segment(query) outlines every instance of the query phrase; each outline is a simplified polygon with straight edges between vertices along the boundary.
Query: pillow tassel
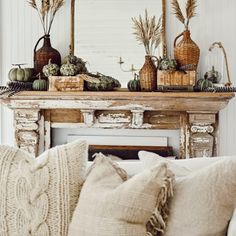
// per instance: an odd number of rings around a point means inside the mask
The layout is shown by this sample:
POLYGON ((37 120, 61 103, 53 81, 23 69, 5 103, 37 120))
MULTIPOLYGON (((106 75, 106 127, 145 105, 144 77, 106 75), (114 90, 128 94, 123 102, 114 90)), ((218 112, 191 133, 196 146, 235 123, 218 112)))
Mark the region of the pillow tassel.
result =
POLYGON ((160 234, 158 233, 163 233, 166 227, 166 223, 168 216, 169 211, 168 204, 168 199, 173 196, 173 184, 172 179, 173 181, 173 176, 171 172, 167 169, 167 176, 164 180, 163 183, 163 187, 162 185, 160 193, 158 196, 156 207, 146 226, 147 227, 147 231, 146 236, 156 236, 160 234))

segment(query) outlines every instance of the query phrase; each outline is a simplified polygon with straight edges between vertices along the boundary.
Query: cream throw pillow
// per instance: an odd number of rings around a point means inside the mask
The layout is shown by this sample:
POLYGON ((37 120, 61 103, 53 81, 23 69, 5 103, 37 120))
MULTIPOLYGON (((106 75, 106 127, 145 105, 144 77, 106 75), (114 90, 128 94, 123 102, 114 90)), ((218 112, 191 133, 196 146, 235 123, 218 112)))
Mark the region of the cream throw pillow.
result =
POLYGON ((202 169, 194 172, 188 176, 177 179, 174 188, 174 197, 171 202, 170 207, 170 214, 167 225, 167 229, 164 235, 167 236, 214 236, 226 236, 228 224, 232 216, 236 203, 236 157, 232 158, 226 158, 202 169))
MULTIPOLYGON (((203 158, 202 162, 208 166, 204 167, 200 164, 200 158, 189 160, 188 161, 196 164, 200 169, 195 168, 192 172, 187 168, 181 165, 182 161, 173 162, 166 159, 165 161, 176 176, 176 179, 174 185, 174 196, 170 202, 170 212, 166 231, 163 236, 226 236, 228 224, 233 214, 236 204, 236 157, 225 157, 223 158, 203 158)), ((163 162, 163 158, 153 153, 143 151, 139 151, 139 159, 149 168, 154 165, 163 162)))
POLYGON ((178 177, 185 176, 191 173, 191 171, 187 168, 174 163, 173 160, 169 160, 155 153, 151 152, 143 151, 139 151, 138 155, 140 160, 146 168, 149 168, 154 166, 160 163, 161 162, 165 162, 173 172, 177 178, 178 177))
POLYGON ((94 165, 89 172, 81 192, 80 198, 71 223, 69 231, 69 236, 128 236, 135 236, 156 235, 165 228, 166 212, 167 199, 172 195, 172 181, 173 175, 168 169, 166 164, 162 163, 152 169, 143 171, 142 173, 138 174, 127 180, 127 173, 112 162, 109 158, 103 156, 96 158, 94 165), (147 233, 146 225, 150 232, 147 233))
POLYGON ((37 158, 33 158, 21 150, 5 146, 0 146, 0 236, 24 236, 28 235, 41 236, 66 236, 68 232, 68 227, 79 196, 80 190, 85 178, 86 163, 87 157, 87 144, 83 141, 76 141, 69 144, 53 148, 47 151, 37 158))

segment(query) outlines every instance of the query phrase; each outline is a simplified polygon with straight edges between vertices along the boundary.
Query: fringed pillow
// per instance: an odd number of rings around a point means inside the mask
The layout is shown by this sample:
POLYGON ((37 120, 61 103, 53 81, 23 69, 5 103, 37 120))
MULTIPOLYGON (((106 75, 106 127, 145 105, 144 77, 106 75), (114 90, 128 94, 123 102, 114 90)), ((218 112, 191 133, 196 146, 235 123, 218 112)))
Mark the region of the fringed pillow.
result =
POLYGON ((172 196, 172 184, 173 176, 165 163, 161 163, 149 170, 145 170, 129 179, 126 172, 108 158, 101 155, 97 157, 94 164, 88 173, 87 178, 83 186, 78 204, 73 217, 69 230, 69 236, 76 236, 80 235, 87 236, 121 236, 157 236, 158 232, 163 232, 166 226, 167 202, 169 197, 172 196))
POLYGON ((227 228, 236 206, 236 157, 228 157, 218 161, 206 167, 192 173, 184 177, 177 179, 174 188, 174 197, 171 201, 170 206, 170 215, 167 224, 167 228, 164 235, 167 236, 222 236, 227 234, 227 228))
POLYGON ((33 158, 21 150, 5 146, 0 146, 0 236, 24 236, 28 235, 47 236, 67 236, 68 232, 68 227, 79 196, 81 187, 85 179, 87 155, 87 144, 83 141, 76 141, 69 144, 53 148, 47 151, 37 158, 33 158))

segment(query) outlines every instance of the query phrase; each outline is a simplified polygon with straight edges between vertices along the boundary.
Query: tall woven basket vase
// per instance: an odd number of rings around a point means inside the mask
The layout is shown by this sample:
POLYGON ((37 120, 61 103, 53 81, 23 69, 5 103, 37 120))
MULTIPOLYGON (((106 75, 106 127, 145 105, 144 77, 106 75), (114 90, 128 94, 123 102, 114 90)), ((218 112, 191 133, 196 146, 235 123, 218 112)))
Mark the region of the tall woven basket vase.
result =
POLYGON ((190 70, 197 70, 197 68, 199 61, 200 54, 200 50, 196 43, 191 39, 190 32, 189 30, 184 31, 184 32, 177 36, 174 42, 174 55, 175 59, 178 63, 180 67, 187 66, 188 66, 192 69, 190 70), (181 41, 177 44, 177 40, 181 37, 183 37, 181 41))
POLYGON ((152 61, 153 56, 146 55, 145 58, 145 62, 139 73, 140 81, 141 91, 155 91, 157 88, 157 68, 153 60, 152 61))

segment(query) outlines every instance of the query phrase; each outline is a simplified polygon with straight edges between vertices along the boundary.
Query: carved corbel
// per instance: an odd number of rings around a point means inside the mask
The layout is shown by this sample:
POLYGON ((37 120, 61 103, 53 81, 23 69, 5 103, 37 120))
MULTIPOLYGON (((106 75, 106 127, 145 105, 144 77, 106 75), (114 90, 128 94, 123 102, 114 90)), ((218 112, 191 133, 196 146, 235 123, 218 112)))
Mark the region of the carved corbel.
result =
POLYGON ((83 114, 84 120, 85 125, 89 127, 93 126, 93 125, 95 121, 95 111, 93 110, 81 110, 82 114, 83 114))
POLYGON ((38 110, 24 109, 18 109, 14 111, 15 125, 15 139, 17 147, 28 152, 34 156, 38 156, 39 142, 39 127, 38 122, 40 119, 40 111, 38 110))
POLYGON ((190 156, 193 157, 201 157, 205 156, 210 157, 214 155, 215 145, 215 134, 216 118, 216 114, 190 114, 189 118, 190 126, 190 156))

